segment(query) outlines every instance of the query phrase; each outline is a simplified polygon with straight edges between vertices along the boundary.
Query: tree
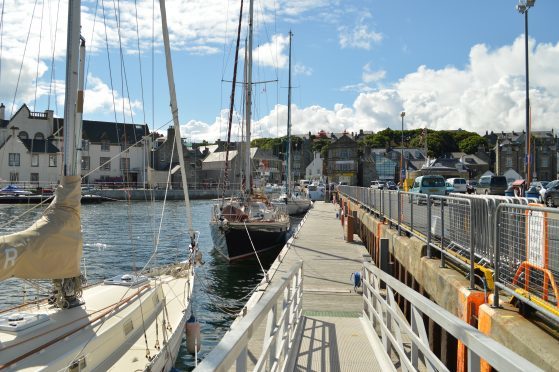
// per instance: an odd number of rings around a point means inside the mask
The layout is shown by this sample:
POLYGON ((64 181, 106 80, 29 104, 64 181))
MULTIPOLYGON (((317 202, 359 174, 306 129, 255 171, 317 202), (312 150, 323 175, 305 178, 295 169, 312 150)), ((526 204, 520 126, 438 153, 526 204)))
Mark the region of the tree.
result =
POLYGON ((488 141, 484 138, 476 134, 467 137, 458 143, 459 150, 467 154, 472 154, 476 153, 480 145, 486 146, 488 141))

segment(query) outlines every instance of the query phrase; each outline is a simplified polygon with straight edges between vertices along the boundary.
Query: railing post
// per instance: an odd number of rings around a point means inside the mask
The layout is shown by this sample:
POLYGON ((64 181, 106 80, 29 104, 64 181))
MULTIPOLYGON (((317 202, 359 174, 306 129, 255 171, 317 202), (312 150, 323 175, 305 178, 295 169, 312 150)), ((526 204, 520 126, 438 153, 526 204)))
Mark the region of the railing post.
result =
POLYGON ((475 289, 475 247, 476 245, 474 241, 474 230, 470 222, 470 289, 475 289))
MULTIPOLYGON (((428 258, 431 258, 431 235, 432 213, 431 206, 433 200, 429 194, 427 197, 427 221, 426 225, 427 229, 427 251, 426 253, 428 258)), ((442 199, 441 202, 442 204, 442 199)))
POLYGON ((399 189, 397 192, 398 208, 397 206, 398 216, 398 234, 400 237, 401 233, 401 229, 402 205, 402 195, 399 189))
MULTIPOLYGON (((441 203, 441 268, 445 268, 445 262, 446 258, 445 255, 444 230, 444 203, 441 203)), ((470 227, 471 229, 471 224, 470 227)))
MULTIPOLYGON (((412 192, 411 194, 409 194, 411 202, 410 205, 410 227, 412 234, 413 232, 413 226, 414 228, 413 219, 413 214, 414 196, 412 192)), ((419 204, 419 201, 418 202, 419 204)))
POLYGON ((499 289, 497 284, 499 283, 500 267, 500 254, 499 237, 500 231, 499 215, 501 208, 502 210, 502 205, 499 205, 497 208, 495 213, 494 224, 495 235, 493 236, 495 253, 494 270, 494 289, 493 302, 492 307, 496 308, 500 308, 499 297, 499 289))

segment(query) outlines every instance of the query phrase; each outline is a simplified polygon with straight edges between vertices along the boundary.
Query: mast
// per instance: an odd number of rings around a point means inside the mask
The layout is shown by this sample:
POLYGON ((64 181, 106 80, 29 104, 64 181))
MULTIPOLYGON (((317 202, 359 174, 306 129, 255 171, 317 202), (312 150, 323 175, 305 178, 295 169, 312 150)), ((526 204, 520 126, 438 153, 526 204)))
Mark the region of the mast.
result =
POLYGON ((222 199, 222 205, 225 197, 225 188, 228 184, 229 168, 229 149, 231 138, 231 131, 233 115, 236 84, 237 77, 238 59, 239 50, 240 42, 240 37, 242 22, 243 0, 241 0, 240 8, 239 21, 237 33, 237 39, 235 53, 235 57, 233 75, 232 87, 232 91, 230 99, 230 105, 228 119, 228 127, 226 147, 225 146, 226 153, 224 175, 224 179, 222 199))
POLYGON ((166 66, 169 90, 170 98, 171 102, 170 103, 173 119, 177 152, 178 157, 181 170, 181 179, 183 188, 186 210, 186 214, 188 226, 188 230, 192 241, 194 232, 192 225, 192 221, 190 213, 190 206, 186 173, 186 168, 184 162, 182 143, 179 121, 173 70, 171 55, 169 38, 166 15, 165 0, 159 0, 162 24, 162 32, 163 36, 166 60, 166 66))
MULTIPOLYGON (((78 84, 79 72, 80 27, 80 0, 70 1, 68 7, 68 22, 67 45, 66 73, 65 82, 66 86, 64 112, 64 146, 63 175, 70 176, 80 175, 81 168, 77 154, 77 145, 78 139, 76 135, 77 121, 76 108, 78 84)), ((79 140, 81 140, 81 131, 79 140)))
POLYGON ((245 186, 244 193, 249 195, 251 188, 251 164, 250 153, 251 131, 251 122, 252 90, 252 60, 253 38, 253 4, 254 0, 250 0, 249 5, 249 26, 247 50, 246 81, 246 101, 245 112, 246 116, 245 131, 245 139, 246 143, 245 156, 245 186))
POLYGON ((292 145, 291 138, 291 49, 292 33, 290 29, 289 34, 289 66, 288 89, 288 96, 287 119, 287 135, 288 139, 287 154, 287 190, 287 196, 291 196, 291 184, 292 172, 291 165, 292 167, 291 152, 292 145))

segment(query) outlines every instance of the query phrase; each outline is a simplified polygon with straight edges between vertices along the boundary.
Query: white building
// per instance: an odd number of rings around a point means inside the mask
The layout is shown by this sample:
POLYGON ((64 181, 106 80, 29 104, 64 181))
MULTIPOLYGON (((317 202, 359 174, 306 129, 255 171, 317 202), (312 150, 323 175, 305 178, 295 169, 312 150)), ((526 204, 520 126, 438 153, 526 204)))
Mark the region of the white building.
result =
POLYGON ((314 152, 313 157, 314 155, 313 159, 310 164, 306 167, 306 171, 305 175, 306 179, 310 180, 314 180, 316 179, 321 180, 323 175, 323 160, 320 156, 320 152, 314 152))
MULTIPOLYGON (((29 183, 44 187, 57 183, 62 172, 63 119, 53 117, 53 111, 47 110, 43 113, 30 111, 25 104, 8 120, 4 119, 5 107, 1 104, 0 111, 0 179, 11 182, 29 183)), ((82 175, 84 183, 105 182, 143 182, 147 162, 146 149, 150 146, 144 146, 142 139, 150 133, 146 125, 91 121, 83 120, 82 160, 82 175)))

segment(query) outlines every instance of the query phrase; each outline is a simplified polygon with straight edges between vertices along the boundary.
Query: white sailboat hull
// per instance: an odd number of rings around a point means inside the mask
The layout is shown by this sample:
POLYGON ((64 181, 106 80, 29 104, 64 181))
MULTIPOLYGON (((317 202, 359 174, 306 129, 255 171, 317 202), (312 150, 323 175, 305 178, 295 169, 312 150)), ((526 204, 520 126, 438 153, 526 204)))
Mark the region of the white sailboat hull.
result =
POLYGON ((311 200, 307 199, 299 198, 288 198, 285 200, 276 200, 272 201, 272 204, 278 206, 283 206, 286 208, 288 215, 300 215, 306 213, 310 208, 312 204, 311 200))
POLYGON ((82 370, 106 370, 123 371, 146 370, 168 371, 173 367, 184 332, 184 325, 189 314, 194 274, 190 269, 187 276, 178 278, 168 275, 153 278, 133 288, 116 285, 95 285, 84 290, 83 297, 85 304, 68 310, 61 310, 53 307, 45 302, 17 308, 17 313, 34 314, 47 314, 48 320, 17 333, 0 330, 0 369, 24 371, 54 371, 65 370, 73 365, 80 365, 82 370))

